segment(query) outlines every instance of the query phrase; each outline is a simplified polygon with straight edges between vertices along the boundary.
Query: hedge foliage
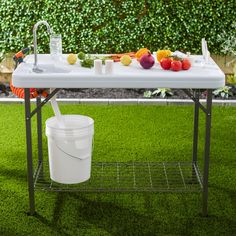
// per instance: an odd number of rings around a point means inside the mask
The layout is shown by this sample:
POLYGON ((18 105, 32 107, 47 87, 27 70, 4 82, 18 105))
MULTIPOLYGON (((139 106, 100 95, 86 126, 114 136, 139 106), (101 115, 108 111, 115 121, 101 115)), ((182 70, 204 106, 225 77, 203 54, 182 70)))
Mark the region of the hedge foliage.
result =
MULTIPOLYGON (((16 51, 28 45, 32 45, 33 39, 32 28, 35 23, 40 20, 47 20, 53 28, 55 32, 62 34, 63 40, 63 50, 65 53, 83 51, 93 53, 108 53, 115 52, 134 51, 141 47, 147 47, 152 51, 166 47, 172 50, 181 50, 196 53, 200 53, 200 44, 202 36, 206 38, 211 52, 219 55, 220 45, 216 37, 225 30, 230 34, 234 34, 232 24, 236 18, 236 11, 235 0, 157 0, 59 0, 20 0, 0 0, 0 38, 6 43, 0 43, 0 50, 9 51, 16 51)), ((49 51, 49 38, 44 26, 41 26, 38 32, 38 42, 40 51, 45 53, 49 51)))

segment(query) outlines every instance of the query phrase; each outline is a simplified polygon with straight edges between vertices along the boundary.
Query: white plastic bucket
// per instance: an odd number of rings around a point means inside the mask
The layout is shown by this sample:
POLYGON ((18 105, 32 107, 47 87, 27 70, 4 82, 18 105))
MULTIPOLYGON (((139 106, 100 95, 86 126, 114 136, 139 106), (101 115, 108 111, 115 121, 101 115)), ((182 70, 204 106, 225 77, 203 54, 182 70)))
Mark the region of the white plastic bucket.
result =
POLYGON ((63 115, 62 118, 63 122, 63 126, 60 126, 56 117, 55 116, 50 118, 46 121, 46 135, 48 139, 49 166, 50 172, 50 178, 54 181, 59 183, 68 184, 74 184, 84 182, 90 178, 91 168, 91 161, 93 145, 94 125, 94 120, 90 117, 79 115, 63 115))

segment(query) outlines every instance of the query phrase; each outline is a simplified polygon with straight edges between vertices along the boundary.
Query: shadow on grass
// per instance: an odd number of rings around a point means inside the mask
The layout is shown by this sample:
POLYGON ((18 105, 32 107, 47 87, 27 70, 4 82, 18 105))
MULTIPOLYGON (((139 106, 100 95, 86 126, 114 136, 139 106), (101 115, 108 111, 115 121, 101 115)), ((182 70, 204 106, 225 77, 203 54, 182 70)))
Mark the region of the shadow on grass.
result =
POLYGON ((11 229, 5 228, 0 228, 0 235, 5 236, 9 236, 7 235, 12 236, 19 236, 19 234, 14 232, 14 231, 9 230, 11 229))
POLYGON ((40 222, 49 227, 58 235, 60 235, 69 236, 70 234, 65 233, 62 226, 59 222, 61 217, 65 202, 67 197, 67 193, 58 193, 57 196, 55 204, 55 206, 53 214, 53 219, 51 222, 45 217, 36 212, 34 216, 33 217, 37 218, 40 222))
POLYGON ((14 179, 20 180, 27 181, 27 175, 26 171, 25 171, 21 169, 15 169, 5 168, 1 166, 0 167, 0 174, 1 178, 7 177, 9 179, 16 178, 14 179))
POLYGON ((151 215, 147 214, 140 214, 131 209, 121 207, 111 202, 107 202, 93 201, 83 198, 83 206, 77 211, 80 216, 91 224, 96 225, 97 228, 102 228, 108 232, 112 235, 140 235, 140 233, 143 235, 153 235, 158 233, 159 229, 159 225, 161 225, 161 221, 156 219, 151 215))
MULTIPOLYGON (((231 203, 233 207, 235 213, 236 215, 236 188, 235 186, 235 190, 231 190, 227 188, 216 186, 218 185, 211 184, 210 186, 218 191, 219 191, 226 194, 230 197, 231 201, 231 203)), ((236 220, 235 222, 235 228, 236 226, 236 220)))
POLYGON ((75 193, 71 194, 67 193, 58 193, 53 214, 53 219, 51 222, 41 215, 36 213, 35 217, 39 220, 45 225, 49 227, 60 235, 73 235, 72 231, 73 232, 77 230, 90 230, 86 226, 92 226, 98 229, 104 230, 112 235, 140 235, 140 231, 143 235, 152 235, 160 229, 157 226, 161 223, 149 215, 145 215, 139 214, 132 210, 133 209, 124 208, 112 202, 105 202, 100 199, 100 193, 98 196, 98 201, 90 200, 83 196, 75 193), (73 222, 68 223, 67 220, 69 220, 62 217, 67 214, 63 214, 68 210, 65 205, 66 205, 67 200, 72 202, 73 212, 66 213, 72 215, 73 222), (69 228, 71 233, 64 232, 69 228))
POLYGON ((53 217, 51 221, 38 214, 35 217, 45 225, 51 228, 58 235, 75 235, 75 232, 81 231, 90 232, 98 232, 99 230, 115 236, 122 235, 194 235, 199 232, 199 235, 235 235, 236 231, 236 221, 230 216, 224 215, 224 209, 219 209, 220 211, 207 217, 203 217, 199 215, 195 215, 194 211, 195 205, 187 207, 192 208, 193 212, 189 208, 187 213, 184 199, 181 198, 171 203, 166 200, 166 204, 161 204, 165 202, 165 194, 160 197, 158 206, 154 205, 158 202, 152 202, 157 195, 144 195, 140 194, 140 197, 132 199, 132 194, 127 197, 131 197, 130 203, 136 202, 130 206, 126 201, 126 206, 122 206, 119 201, 116 201, 116 194, 109 194, 107 199, 104 194, 92 195, 92 200, 88 194, 64 193, 58 193, 54 208, 53 217))

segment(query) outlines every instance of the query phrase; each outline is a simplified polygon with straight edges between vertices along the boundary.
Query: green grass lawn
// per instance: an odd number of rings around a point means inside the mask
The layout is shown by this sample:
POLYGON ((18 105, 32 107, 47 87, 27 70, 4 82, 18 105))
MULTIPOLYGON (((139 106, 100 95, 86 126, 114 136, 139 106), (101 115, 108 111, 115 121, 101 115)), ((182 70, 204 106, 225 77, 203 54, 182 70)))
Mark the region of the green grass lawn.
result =
MULTIPOLYGON (((28 217, 28 198, 26 174, 26 162, 24 116, 24 105, 0 104, 0 119, 1 128, 0 147, 0 235, 12 236, 19 235, 138 235, 236 235, 236 108, 230 107, 214 107, 213 111, 209 192, 209 216, 205 218, 201 217, 201 193, 118 193, 105 193, 99 194, 36 192, 36 203, 37 215, 28 217)), ((95 146, 93 158, 96 161, 165 161, 191 161, 193 106, 141 106, 74 105, 61 105, 61 109, 64 114, 85 114, 94 118, 95 122, 95 146)), ((201 164, 203 154, 204 118, 201 114, 200 121, 200 138, 199 159, 201 164)), ((43 111, 43 122, 53 114, 50 106, 44 106, 43 111)), ((33 136, 34 158, 37 154, 36 134, 34 129, 33 136)), ((43 139, 45 157, 47 154, 47 141, 44 134, 43 139)), ((35 118, 33 124, 35 128, 35 118)))

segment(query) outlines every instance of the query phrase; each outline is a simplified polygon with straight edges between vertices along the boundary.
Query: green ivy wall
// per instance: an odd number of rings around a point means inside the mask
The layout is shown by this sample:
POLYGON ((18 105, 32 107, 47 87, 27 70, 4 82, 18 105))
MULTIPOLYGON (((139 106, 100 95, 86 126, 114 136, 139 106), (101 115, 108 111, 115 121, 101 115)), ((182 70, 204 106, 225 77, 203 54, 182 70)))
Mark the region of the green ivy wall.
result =
MULTIPOLYGON (((220 44, 216 37, 225 30, 230 34, 234 34, 232 24, 236 18, 236 0, 174 0, 170 1, 166 0, 112 0, 37 0, 33 1, 25 0, 0 0, 0 40, 5 41, 0 44, 0 50, 7 51, 16 51, 33 43, 32 29, 34 24, 40 20, 47 20, 56 32, 62 34, 63 40, 63 50, 65 53, 83 51, 93 53, 108 53, 115 52, 134 51, 141 47, 147 47, 152 51, 166 47, 172 50, 177 50, 189 51, 196 53, 200 53, 200 42, 202 37, 206 37, 211 52, 219 54, 220 50, 220 44)), ((38 32, 39 37, 38 44, 41 52, 49 52, 48 46, 49 38, 43 25, 38 32)))

